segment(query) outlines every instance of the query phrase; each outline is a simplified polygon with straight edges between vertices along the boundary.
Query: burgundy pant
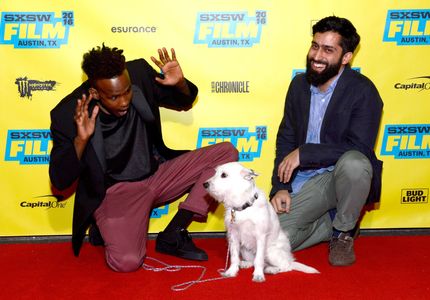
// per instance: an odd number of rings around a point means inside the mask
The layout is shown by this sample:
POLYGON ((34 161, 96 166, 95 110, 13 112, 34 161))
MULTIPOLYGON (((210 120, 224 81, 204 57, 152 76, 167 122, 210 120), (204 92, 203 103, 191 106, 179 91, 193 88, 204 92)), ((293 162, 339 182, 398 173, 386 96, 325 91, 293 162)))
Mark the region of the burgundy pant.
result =
POLYGON ((206 217, 208 212, 209 206, 213 200, 207 193, 203 186, 204 182, 214 174, 214 168, 221 164, 238 160, 238 152, 231 143, 224 142, 195 150, 184 154, 174 159, 162 163, 156 173, 144 180, 136 182, 123 182, 115 184, 108 189, 105 197, 99 208, 95 211, 94 216, 105 243, 105 254, 107 263, 113 270, 121 272, 128 272, 136 270, 142 265, 146 252, 146 241, 150 215, 153 208, 165 204, 189 191, 188 197, 178 207, 194 212, 199 215, 206 217))

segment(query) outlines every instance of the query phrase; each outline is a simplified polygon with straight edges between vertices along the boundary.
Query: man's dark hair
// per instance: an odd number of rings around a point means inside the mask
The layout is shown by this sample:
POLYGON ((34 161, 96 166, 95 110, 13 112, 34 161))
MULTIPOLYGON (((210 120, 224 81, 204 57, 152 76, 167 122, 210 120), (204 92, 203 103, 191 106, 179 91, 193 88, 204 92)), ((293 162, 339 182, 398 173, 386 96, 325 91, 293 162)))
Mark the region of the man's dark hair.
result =
POLYGON ((98 79, 109 79, 121 75, 126 67, 125 60, 125 56, 122 54, 123 50, 116 48, 117 47, 112 48, 105 46, 103 42, 102 47, 98 46, 83 55, 82 68, 88 77, 91 82, 98 79))
POLYGON ((342 37, 340 46, 342 47, 344 53, 350 52, 354 52, 360 41, 360 37, 352 23, 348 20, 344 18, 340 18, 335 16, 330 16, 324 18, 320 20, 312 26, 313 34, 318 33, 323 33, 329 31, 337 32, 342 37))

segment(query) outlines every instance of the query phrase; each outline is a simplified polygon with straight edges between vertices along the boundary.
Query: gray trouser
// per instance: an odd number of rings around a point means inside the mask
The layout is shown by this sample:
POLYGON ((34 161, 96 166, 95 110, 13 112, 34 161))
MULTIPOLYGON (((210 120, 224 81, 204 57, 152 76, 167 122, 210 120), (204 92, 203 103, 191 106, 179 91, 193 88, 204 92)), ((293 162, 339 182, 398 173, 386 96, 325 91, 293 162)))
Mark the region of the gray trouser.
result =
POLYGON ((299 193, 291 195, 292 200, 289 213, 284 213, 279 215, 281 226, 286 233, 288 233, 291 244, 293 250, 298 250, 309 247, 323 241, 327 241, 331 238, 333 227, 341 231, 347 231, 354 228, 358 220, 369 193, 372 178, 373 174, 372 167, 368 159, 361 153, 355 150, 344 153, 338 160, 333 171, 323 173, 312 178, 307 182, 303 186, 299 193), (338 209, 336 215, 333 221, 331 220, 328 211, 334 208, 338 209))

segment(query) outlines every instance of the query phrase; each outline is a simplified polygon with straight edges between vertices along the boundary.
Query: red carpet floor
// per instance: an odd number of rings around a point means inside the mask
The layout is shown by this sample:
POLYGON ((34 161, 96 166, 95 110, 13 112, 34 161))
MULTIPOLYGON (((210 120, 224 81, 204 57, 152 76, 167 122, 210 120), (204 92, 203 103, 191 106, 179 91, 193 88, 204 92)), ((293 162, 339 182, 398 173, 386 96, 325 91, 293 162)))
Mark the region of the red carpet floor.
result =
MULTIPOLYGON (((0 244, 0 299, 193 299, 340 299, 430 299, 430 236, 405 236, 385 237, 362 236, 356 242, 357 263, 350 267, 331 267, 327 261, 327 245, 323 244, 295 253, 297 260, 317 268, 322 274, 305 274, 296 271, 274 275, 267 275, 264 283, 251 282, 252 270, 241 270, 236 278, 218 280, 194 285, 183 291, 171 291, 172 286, 197 279, 201 273, 201 269, 183 269, 177 272, 156 272, 144 270, 126 274, 113 272, 104 263, 103 248, 84 244, 80 258, 73 257, 69 243, 33 244, 0 244)), ((154 241, 149 241, 148 255, 172 265, 199 265, 208 268, 203 279, 219 277, 217 270, 225 267, 226 243, 224 239, 195 239, 196 244, 208 251, 210 261, 202 263, 190 262, 159 254, 154 252, 154 241)))

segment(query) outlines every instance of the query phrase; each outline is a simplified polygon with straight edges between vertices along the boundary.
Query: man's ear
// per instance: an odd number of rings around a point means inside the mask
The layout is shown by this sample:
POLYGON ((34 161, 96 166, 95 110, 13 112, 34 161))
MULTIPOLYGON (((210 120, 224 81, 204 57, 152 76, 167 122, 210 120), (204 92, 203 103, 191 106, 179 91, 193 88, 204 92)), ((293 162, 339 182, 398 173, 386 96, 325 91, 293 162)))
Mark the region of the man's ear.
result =
POLYGON ((342 60, 342 65, 344 65, 348 64, 351 60, 353 56, 353 53, 351 52, 347 52, 343 55, 342 60))
POLYGON ((99 96, 98 92, 95 88, 91 87, 90 89, 89 87, 89 94, 93 97, 91 98, 95 99, 99 100, 99 96))

